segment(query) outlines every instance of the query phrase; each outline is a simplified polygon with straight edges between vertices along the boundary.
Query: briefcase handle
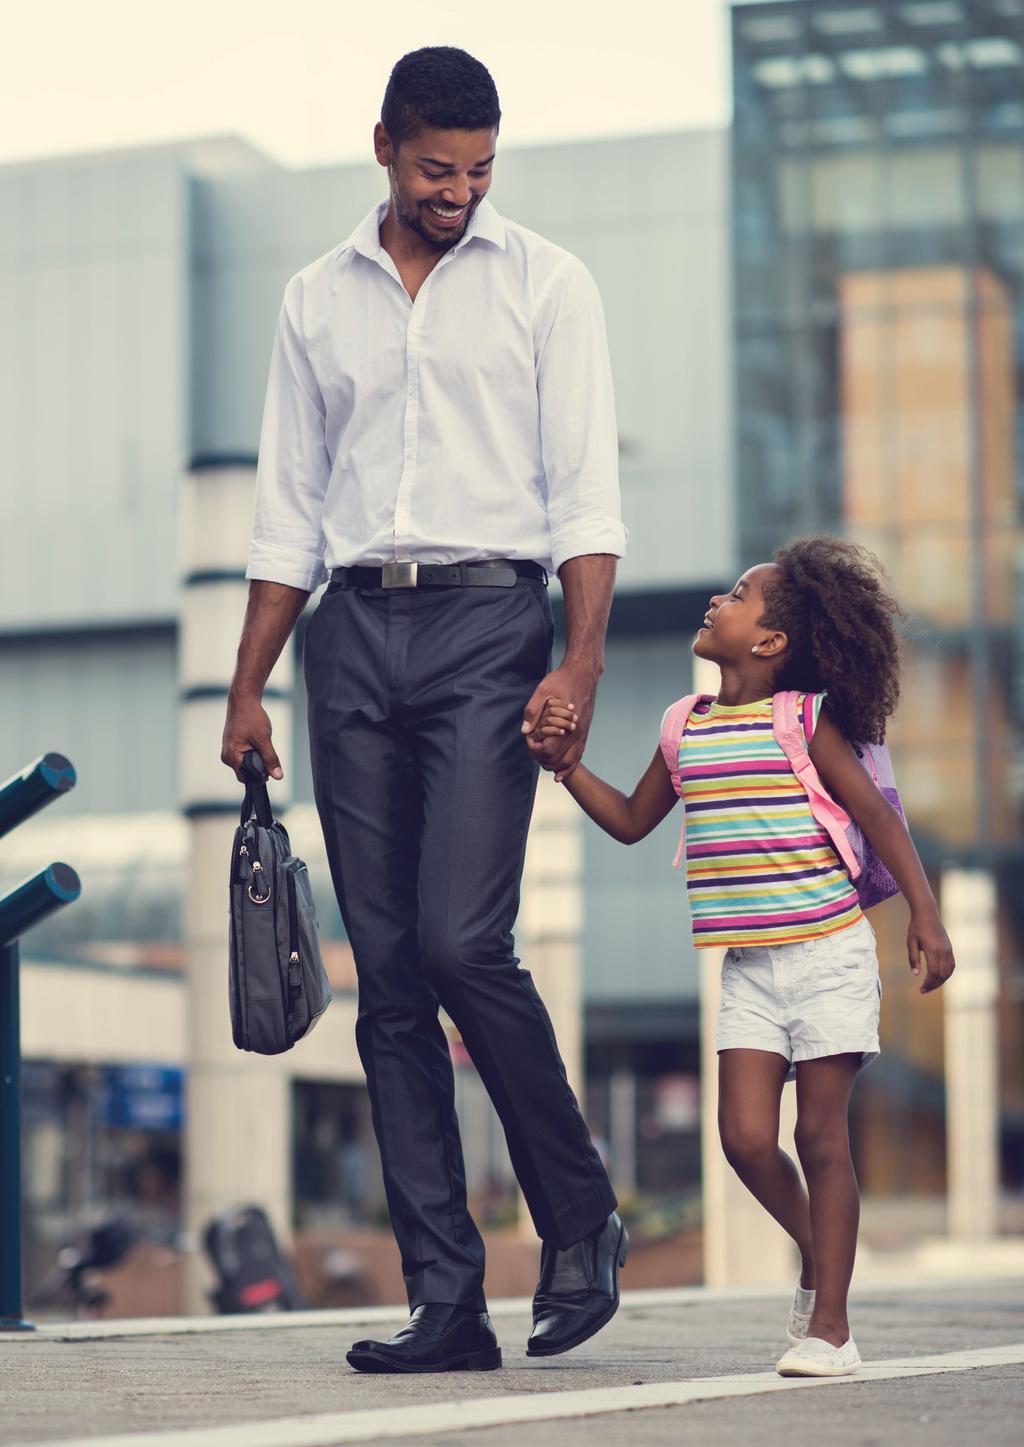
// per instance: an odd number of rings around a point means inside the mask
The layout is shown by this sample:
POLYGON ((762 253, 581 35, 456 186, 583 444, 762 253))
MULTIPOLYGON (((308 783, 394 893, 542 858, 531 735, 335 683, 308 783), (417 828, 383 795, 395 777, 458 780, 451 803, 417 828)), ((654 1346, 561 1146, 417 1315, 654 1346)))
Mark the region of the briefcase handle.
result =
POLYGON ((263 827, 268 828, 274 823, 267 785, 267 775, 261 758, 257 750, 251 749, 244 754, 241 765, 246 787, 240 814, 240 823, 245 826, 255 812, 257 822, 263 827))

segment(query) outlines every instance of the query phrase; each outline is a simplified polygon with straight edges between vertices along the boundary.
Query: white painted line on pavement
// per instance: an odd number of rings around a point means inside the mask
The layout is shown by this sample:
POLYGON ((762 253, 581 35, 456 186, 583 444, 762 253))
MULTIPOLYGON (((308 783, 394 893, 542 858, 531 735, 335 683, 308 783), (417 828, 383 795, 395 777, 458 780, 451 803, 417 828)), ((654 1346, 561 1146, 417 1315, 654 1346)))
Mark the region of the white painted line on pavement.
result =
POLYGON ((579 1418, 787 1391, 840 1386, 1002 1366, 1024 1364, 1023 1343, 923 1357, 866 1363, 854 1377, 814 1379, 781 1378, 773 1372, 592 1390, 525 1394, 300 1417, 222 1426, 64 1440, 60 1447, 336 1447, 340 1444, 422 1436, 556 1419, 579 1418))
MULTIPOLYGON (((355 1326, 406 1321, 409 1310, 401 1303, 340 1309, 257 1313, 223 1316, 144 1318, 69 1322, 42 1325, 30 1332, 0 1332, 0 1343, 89 1340, 274 1329, 355 1326)), ((625 1290, 621 1297, 621 1310, 766 1300, 790 1300, 793 1287, 788 1284, 771 1287, 684 1287, 625 1290)), ((851 1297, 963 1288, 962 1277, 936 1278, 876 1282, 852 1283, 851 1297)), ((530 1316, 532 1303, 529 1297, 496 1299, 487 1307, 491 1317, 530 1316)))

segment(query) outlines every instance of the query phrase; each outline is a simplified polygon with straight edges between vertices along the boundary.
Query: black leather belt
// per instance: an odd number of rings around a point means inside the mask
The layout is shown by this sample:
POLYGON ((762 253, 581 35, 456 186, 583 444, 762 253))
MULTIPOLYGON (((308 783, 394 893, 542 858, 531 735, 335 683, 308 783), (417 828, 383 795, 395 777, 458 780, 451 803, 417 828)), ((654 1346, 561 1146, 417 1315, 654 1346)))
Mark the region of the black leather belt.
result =
POLYGON ((330 586, 394 589, 407 589, 421 587, 464 587, 468 586, 513 587, 520 578, 533 578, 547 585, 548 575, 544 568, 532 561, 514 560, 492 560, 447 565, 410 562, 392 562, 379 567, 363 566, 334 568, 330 576, 330 586))

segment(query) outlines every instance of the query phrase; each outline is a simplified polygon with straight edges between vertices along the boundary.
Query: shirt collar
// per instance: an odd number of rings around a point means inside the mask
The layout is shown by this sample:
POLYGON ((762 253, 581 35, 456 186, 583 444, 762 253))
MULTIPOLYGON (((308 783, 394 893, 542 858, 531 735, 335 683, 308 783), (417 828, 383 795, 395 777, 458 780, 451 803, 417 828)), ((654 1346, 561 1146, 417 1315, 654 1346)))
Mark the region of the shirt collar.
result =
POLYGON ((385 200, 374 206, 342 244, 339 250, 339 256, 350 250, 355 250, 366 257, 372 259, 376 257, 381 249, 379 234, 379 226, 389 203, 385 200))
MULTIPOLYGON (((465 234, 452 250, 457 252, 474 239, 490 242, 502 250, 506 250, 506 229, 503 219, 489 200, 485 197, 474 210, 465 234)), ((357 226, 339 249, 339 257, 353 249, 369 259, 375 259, 382 250, 379 233, 379 228, 387 209, 388 201, 384 200, 376 205, 357 226)))
POLYGON ((506 250, 506 230, 504 221, 491 202, 485 197, 480 203, 473 214, 465 235, 455 249, 459 248, 470 240, 476 238, 490 242, 502 250, 506 250))

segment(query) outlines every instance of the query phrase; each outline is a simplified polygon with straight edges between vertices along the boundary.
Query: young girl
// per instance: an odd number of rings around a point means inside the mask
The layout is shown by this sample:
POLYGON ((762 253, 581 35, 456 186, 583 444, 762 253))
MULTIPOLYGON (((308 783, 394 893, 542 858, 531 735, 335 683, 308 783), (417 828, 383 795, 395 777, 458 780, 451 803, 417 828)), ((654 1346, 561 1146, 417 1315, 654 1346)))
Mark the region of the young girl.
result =
MULTIPOLYGON (((877 1055, 880 986, 873 930, 860 909, 857 891, 773 733, 772 695, 784 689, 812 695, 810 756, 824 785, 852 816, 893 876, 909 904, 908 957, 915 977, 926 967, 921 993, 937 989, 954 970, 953 954, 921 864, 904 824, 858 760, 849 740, 881 743, 899 695, 896 601, 888 594, 871 554, 831 537, 796 541, 742 576, 730 593, 714 596, 692 651, 720 667, 719 696, 696 704, 679 739, 679 772, 684 800, 687 880, 695 946, 726 948, 718 1029, 720 1134, 727 1158, 749 1190, 798 1244, 803 1268, 786 1329, 791 1348, 776 1365, 780 1375, 846 1375, 861 1363, 847 1323, 847 1298, 855 1254, 860 1202, 848 1141, 848 1102, 858 1071, 877 1055), (797 1090, 796 1146, 808 1188, 777 1141, 782 1084, 794 1076, 797 1090)), ((677 796, 660 746, 630 797, 579 765, 562 771, 551 761, 551 739, 576 727, 572 702, 550 699, 528 745, 598 825, 623 844, 646 837, 673 808, 677 796)))

